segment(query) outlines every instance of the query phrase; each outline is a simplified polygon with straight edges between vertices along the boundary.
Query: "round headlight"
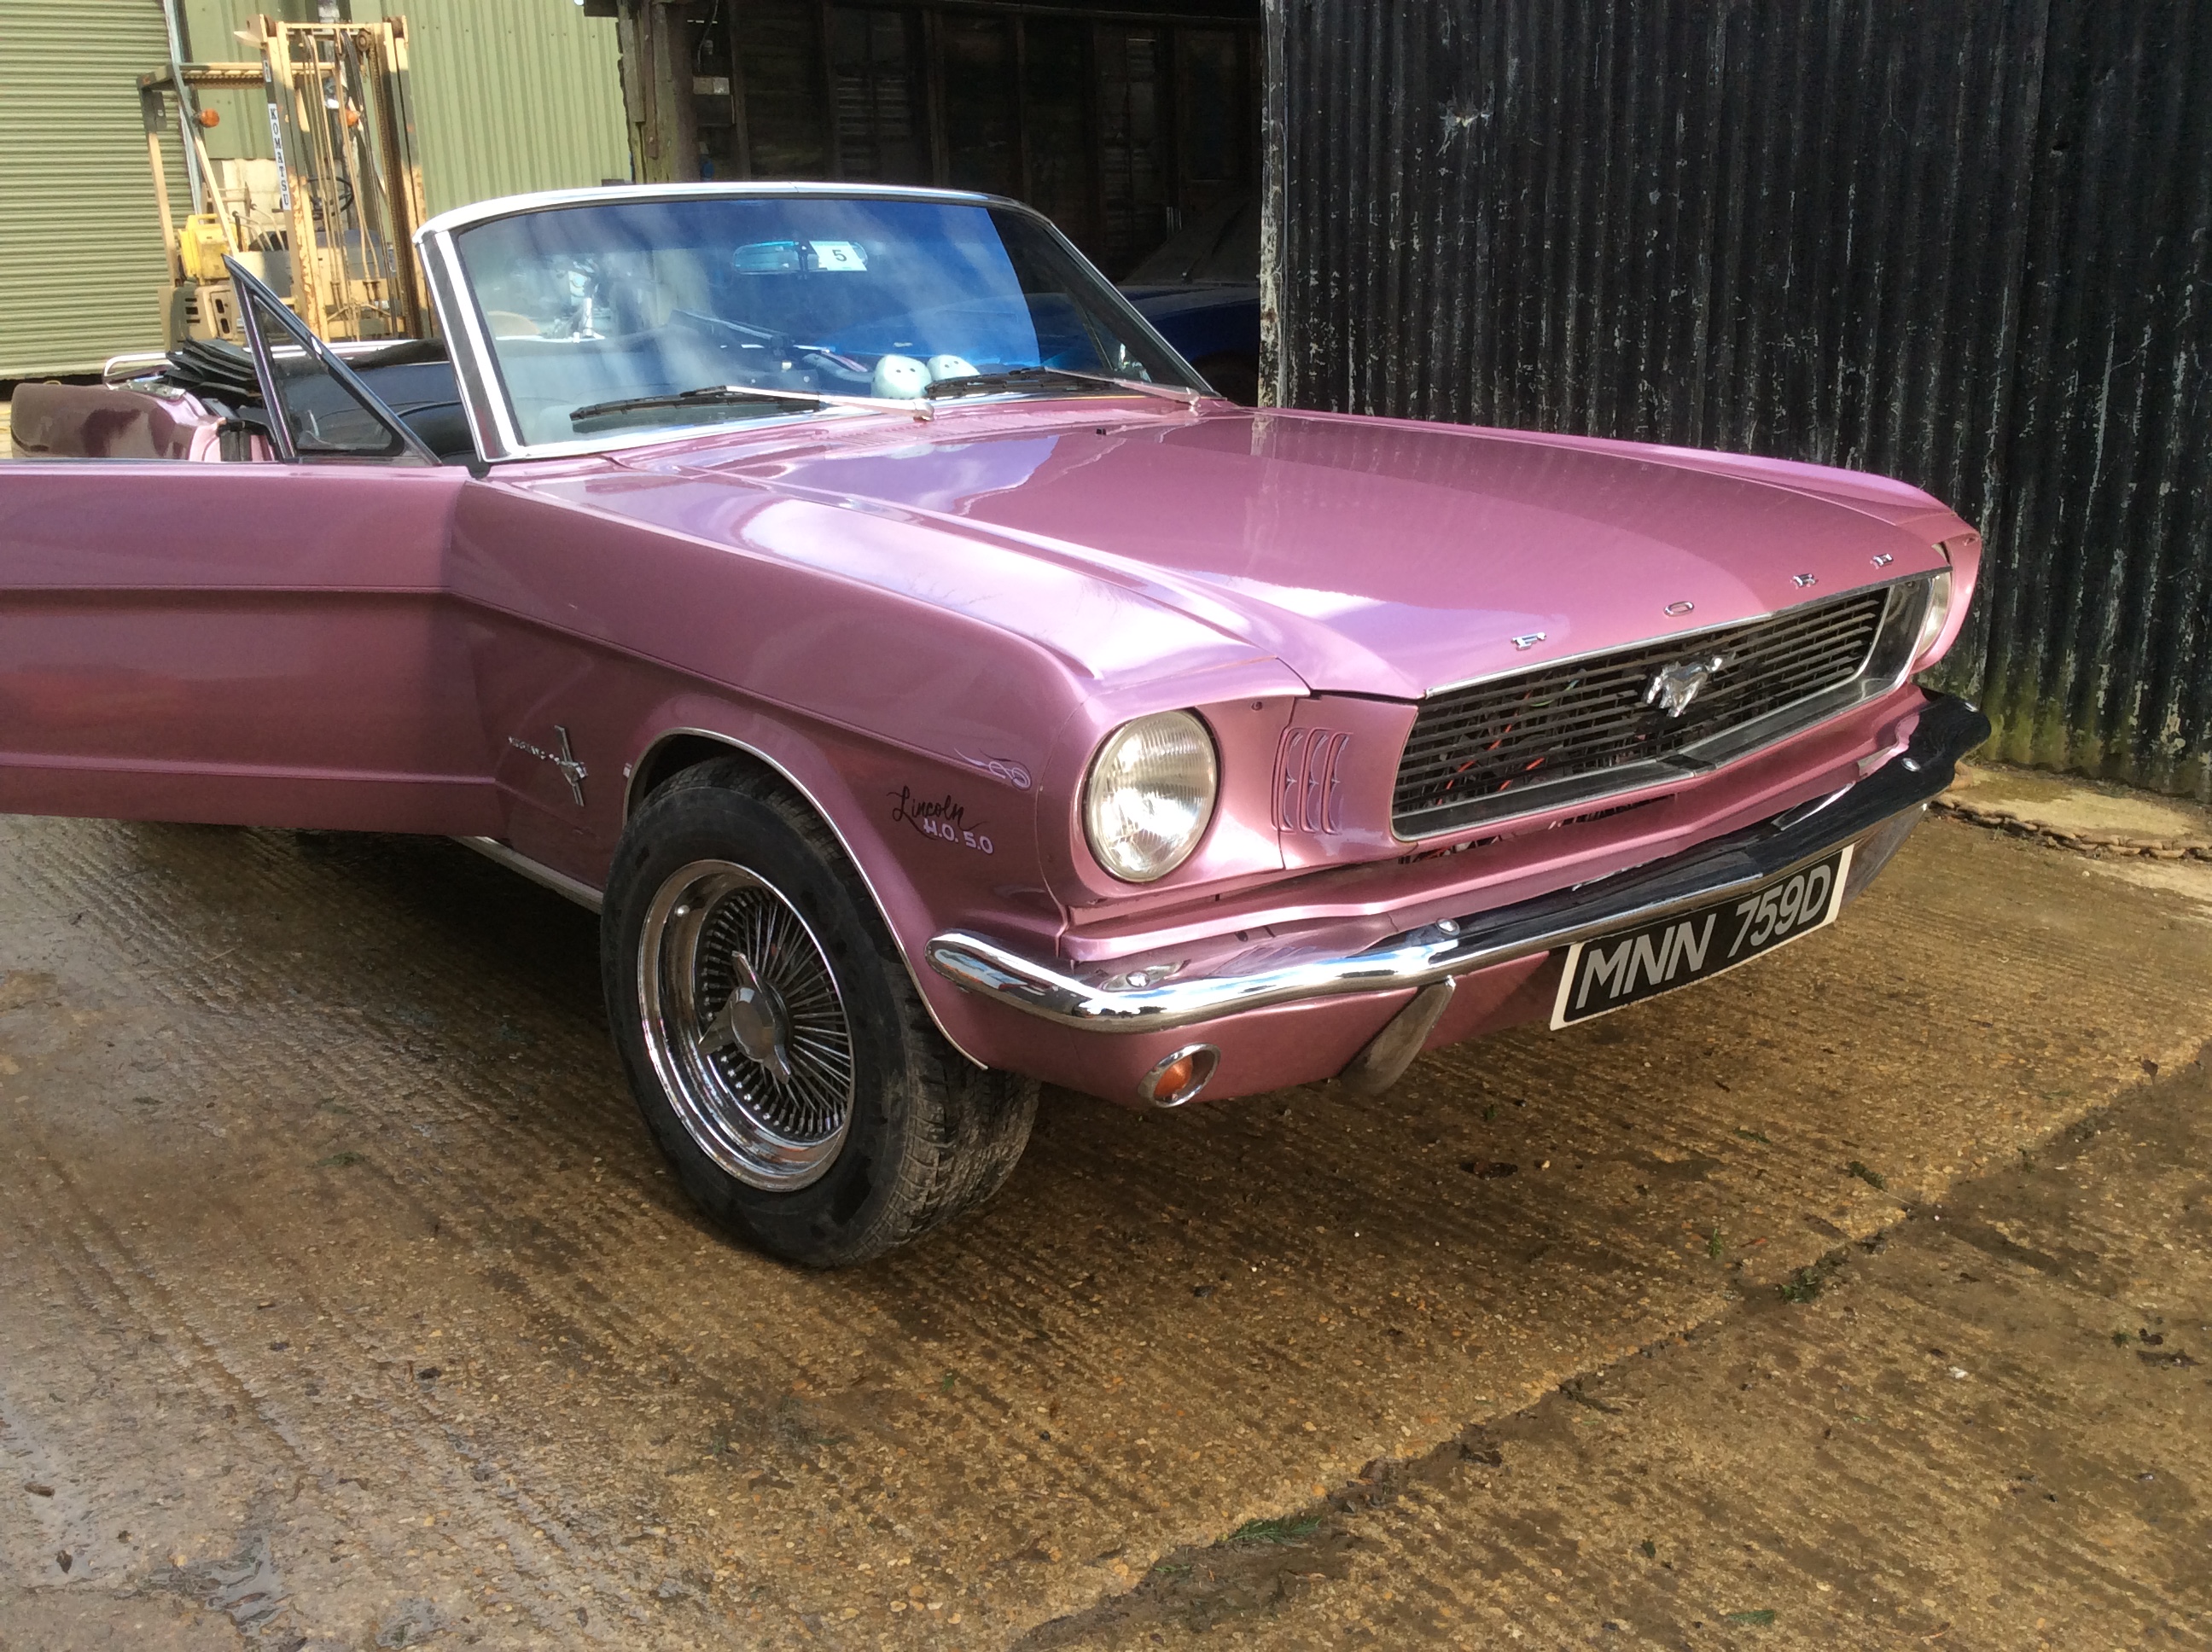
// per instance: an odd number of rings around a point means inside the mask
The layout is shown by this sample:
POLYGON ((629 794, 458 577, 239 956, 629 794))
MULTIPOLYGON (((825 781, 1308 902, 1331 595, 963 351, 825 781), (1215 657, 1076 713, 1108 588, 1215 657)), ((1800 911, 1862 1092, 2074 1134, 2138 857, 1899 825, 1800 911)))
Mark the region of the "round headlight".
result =
POLYGON ((1105 740, 1091 764, 1084 797, 1084 819, 1090 847, 1102 865, 1119 879, 1139 883, 1155 881, 1180 865, 1196 847, 1212 816, 1218 790, 1218 766, 1213 745, 1206 726, 1191 713, 1177 711, 1152 714, 1122 726, 1105 740))
POLYGON ((1913 648, 1913 668, 1917 670, 1927 664, 1929 652, 1940 639, 1948 620, 1952 597, 1952 576, 1949 569, 1937 571, 1929 576, 1929 589, 1919 632, 1913 648))

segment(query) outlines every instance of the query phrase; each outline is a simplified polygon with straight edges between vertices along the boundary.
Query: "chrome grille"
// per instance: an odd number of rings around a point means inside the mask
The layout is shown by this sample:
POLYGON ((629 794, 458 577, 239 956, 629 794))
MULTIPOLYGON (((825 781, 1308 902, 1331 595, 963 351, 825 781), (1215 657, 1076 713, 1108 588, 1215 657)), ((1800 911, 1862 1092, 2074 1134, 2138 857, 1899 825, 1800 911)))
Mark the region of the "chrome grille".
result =
POLYGON ((1402 756, 1393 795, 1393 823, 1400 836, 1419 836, 1639 785, 1682 767, 1696 768, 1697 748, 1723 745, 1755 724, 1768 738, 1841 708, 1831 691, 1848 688, 1867 671, 1882 633, 1890 587, 1803 605, 1764 620, 1632 647, 1447 691, 1423 702, 1402 756), (1656 679, 1666 669, 1715 659, 1720 662, 1678 717, 1653 702, 1656 679), (1802 704, 1802 719, 1778 715, 1802 704))

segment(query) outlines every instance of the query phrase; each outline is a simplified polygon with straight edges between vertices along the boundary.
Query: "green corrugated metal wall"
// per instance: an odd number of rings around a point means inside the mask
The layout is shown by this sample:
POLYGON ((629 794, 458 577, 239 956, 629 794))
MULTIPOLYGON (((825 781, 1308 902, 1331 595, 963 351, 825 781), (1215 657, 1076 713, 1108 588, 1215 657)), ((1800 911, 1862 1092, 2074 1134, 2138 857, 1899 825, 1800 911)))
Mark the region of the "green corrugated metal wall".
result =
MULTIPOLYGON (((412 88, 428 209, 433 214, 490 197, 532 190, 590 185, 631 173, 628 134, 623 115, 614 20, 585 17, 571 0, 405 0, 384 9, 407 16, 411 39, 412 88)), ((356 2, 355 15, 367 15, 369 8, 356 2)))
MULTIPOLYGON (((569 0, 355 0, 348 12, 356 21, 404 15, 409 22, 414 112, 428 207, 433 214, 490 197, 532 190, 587 185, 629 174, 630 162, 621 95, 614 21, 587 17, 569 0)), ((314 4, 273 5, 267 0, 184 0, 189 50, 198 61, 241 60, 248 54, 235 37, 256 12, 312 21, 314 4)), ((215 157, 270 155, 258 94, 210 94, 224 119, 209 139, 215 157)))
MULTIPOLYGON (((115 352, 158 347, 164 264, 134 82, 167 60, 160 0, 0 0, 0 246, 9 252, 11 276, 0 311, 0 379, 92 371, 115 352)), ((593 184, 630 173, 613 21, 586 17, 568 0, 354 0, 351 16, 405 15, 410 25, 413 102, 428 209, 434 213, 501 193, 593 184)), ((257 11, 312 21, 315 5, 258 0, 184 0, 188 55, 198 61, 242 61, 249 54, 234 33, 257 11)), ((222 120, 206 137, 213 157, 268 155, 264 107, 256 94, 209 94, 222 120)), ((180 216, 190 206, 182 172, 172 165, 172 206, 180 216)))
MULTIPOLYGON (((166 61, 166 33, 157 0, 0 0, 0 248, 4 248, 9 275, 0 288, 0 379, 94 370, 112 353, 159 347, 166 261, 134 78, 166 61)), ((173 168, 173 209, 190 211, 179 171, 173 168)))

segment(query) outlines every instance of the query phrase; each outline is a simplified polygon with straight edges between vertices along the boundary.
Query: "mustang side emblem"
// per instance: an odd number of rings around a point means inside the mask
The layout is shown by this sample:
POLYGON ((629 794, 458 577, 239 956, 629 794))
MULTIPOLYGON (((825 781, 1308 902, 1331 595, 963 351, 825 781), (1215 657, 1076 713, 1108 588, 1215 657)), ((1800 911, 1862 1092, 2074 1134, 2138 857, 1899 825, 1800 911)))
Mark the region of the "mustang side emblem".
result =
POLYGON ((507 739, 510 746, 526 754, 552 763, 562 772, 577 806, 581 807, 585 803, 583 783, 589 771, 574 755, 566 726, 556 725, 554 729, 558 740, 558 751, 550 751, 512 736, 507 739))
POLYGON ((1656 704, 1671 718, 1680 718, 1704 687, 1727 663, 1723 656, 1717 655, 1670 665, 1654 674, 1643 701, 1648 706, 1656 704))

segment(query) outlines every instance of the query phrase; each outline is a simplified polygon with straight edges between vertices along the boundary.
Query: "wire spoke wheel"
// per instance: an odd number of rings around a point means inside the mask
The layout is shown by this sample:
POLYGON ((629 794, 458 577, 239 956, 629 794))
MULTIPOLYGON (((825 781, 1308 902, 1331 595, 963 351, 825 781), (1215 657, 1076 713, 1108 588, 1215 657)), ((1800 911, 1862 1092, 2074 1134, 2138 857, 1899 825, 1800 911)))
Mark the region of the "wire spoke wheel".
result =
POLYGON ((663 881, 647 910, 636 958, 644 1047, 671 1105, 691 1139, 720 1169, 750 1186, 772 1191, 796 1191, 826 1174, 843 1145, 854 1112, 854 1047, 845 1005, 824 951, 807 923, 779 890, 748 868, 726 860, 696 860, 680 867, 663 881))
POLYGON ((817 1267, 855 1265, 915 1239, 986 1198, 1006 1179, 1027 1141, 1038 1095, 1036 1080, 975 1066, 939 1030, 866 884, 818 812, 750 760, 735 757, 696 765, 659 785, 623 829, 605 893, 599 942, 610 1022, 639 1110, 689 1195, 731 1235, 786 1260, 817 1267))

